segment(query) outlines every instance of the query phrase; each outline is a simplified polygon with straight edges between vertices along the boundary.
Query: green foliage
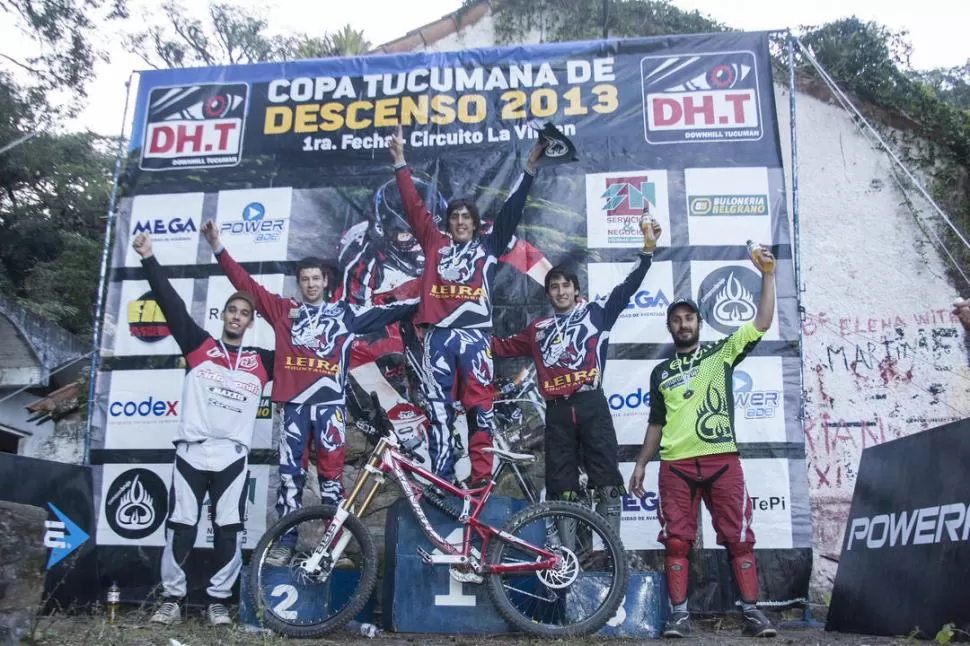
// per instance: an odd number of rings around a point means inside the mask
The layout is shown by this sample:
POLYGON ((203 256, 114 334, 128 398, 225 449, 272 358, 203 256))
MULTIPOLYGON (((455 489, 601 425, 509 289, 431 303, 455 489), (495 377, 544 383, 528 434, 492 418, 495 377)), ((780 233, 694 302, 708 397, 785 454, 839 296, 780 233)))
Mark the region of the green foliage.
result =
POLYGON ((495 3, 495 28, 497 41, 504 43, 522 42, 533 31, 539 32, 544 42, 586 40, 607 37, 627 37, 693 33, 706 33, 724 31, 726 27, 696 11, 685 11, 677 8, 668 0, 503 0, 495 3))
POLYGON ((55 259, 36 263, 24 283, 25 298, 20 301, 23 306, 82 338, 89 338, 91 330, 91 317, 100 268, 101 243, 77 234, 61 233, 59 242, 63 250, 55 259))
POLYGON ((31 55, 15 50, 12 45, 0 44, 0 59, 29 72, 32 82, 43 91, 68 88, 83 95, 86 82, 92 77, 94 62, 105 55, 92 43, 96 29, 105 21, 127 17, 126 0, 0 0, 0 19, 16 26, 33 41, 38 53, 31 55))
POLYGON ((368 50, 369 44, 361 32, 347 25, 335 32, 326 32, 320 37, 298 34, 287 36, 272 35, 268 32, 269 22, 261 12, 249 10, 230 3, 210 2, 205 22, 196 18, 177 0, 168 0, 161 4, 162 21, 126 36, 126 44, 153 68, 172 68, 242 64, 359 54, 368 50))

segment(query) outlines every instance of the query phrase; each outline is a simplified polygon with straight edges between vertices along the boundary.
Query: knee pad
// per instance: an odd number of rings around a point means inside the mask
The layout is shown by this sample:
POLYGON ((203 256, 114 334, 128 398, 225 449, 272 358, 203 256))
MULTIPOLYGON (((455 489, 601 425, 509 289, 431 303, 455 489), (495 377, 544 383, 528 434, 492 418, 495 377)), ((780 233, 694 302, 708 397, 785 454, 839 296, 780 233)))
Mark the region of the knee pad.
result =
POLYGON ((619 486, 606 486, 596 488, 597 498, 596 511, 607 518, 620 515, 620 499, 624 490, 619 486))
POLYGON ((666 556, 670 558, 686 559, 690 553, 691 543, 675 537, 666 538, 665 546, 666 556))

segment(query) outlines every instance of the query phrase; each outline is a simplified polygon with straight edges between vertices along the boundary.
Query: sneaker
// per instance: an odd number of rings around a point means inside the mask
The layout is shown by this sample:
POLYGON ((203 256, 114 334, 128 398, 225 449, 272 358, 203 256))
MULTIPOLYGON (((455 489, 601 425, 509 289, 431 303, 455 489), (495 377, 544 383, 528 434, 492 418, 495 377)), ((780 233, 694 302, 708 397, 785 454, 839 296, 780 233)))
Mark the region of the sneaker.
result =
POLYGON ((221 603, 210 603, 207 608, 207 618, 210 626, 231 625, 232 621, 229 615, 229 611, 225 605, 221 603))
POLYGON ((683 638, 689 636, 691 632, 691 622, 689 612, 685 611, 673 611, 668 618, 663 630, 662 637, 667 638, 683 638))
POLYGON ((289 565, 293 555, 293 550, 289 546, 283 545, 277 545, 269 551, 264 561, 265 565, 272 567, 285 567, 289 565))
POLYGON ((158 623, 168 625, 182 622, 181 610, 179 604, 173 601, 166 601, 159 607, 150 619, 151 623, 158 623))
POLYGON ((742 635, 749 637, 776 637, 776 630, 770 621, 759 608, 753 608, 742 612, 743 620, 742 635))

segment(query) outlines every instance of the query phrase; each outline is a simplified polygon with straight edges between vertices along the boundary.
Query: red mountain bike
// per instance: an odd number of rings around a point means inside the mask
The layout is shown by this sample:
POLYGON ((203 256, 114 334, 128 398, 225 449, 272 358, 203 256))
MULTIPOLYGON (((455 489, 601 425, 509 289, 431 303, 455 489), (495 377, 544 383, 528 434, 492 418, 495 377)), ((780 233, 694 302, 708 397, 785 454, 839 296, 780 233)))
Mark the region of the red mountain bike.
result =
POLYGON ((387 423, 377 430, 381 435, 346 500, 339 506, 309 506, 281 518, 265 532, 252 554, 248 588, 251 602, 265 626, 290 637, 316 637, 340 628, 360 612, 375 590, 379 556, 372 536, 360 520, 388 476, 401 489, 424 534, 435 547, 432 554, 418 548, 419 556, 430 566, 448 566, 452 577, 462 582, 484 584, 495 609, 515 629, 540 636, 561 637, 591 634, 602 627, 616 612, 626 593, 628 574, 627 560, 621 540, 602 517, 582 505, 557 501, 532 504, 508 519, 501 529, 478 520, 498 480, 507 469, 532 462, 535 456, 491 448, 499 464, 490 483, 480 488, 465 490, 439 478, 418 464, 419 457, 402 445, 387 423), (462 525, 462 543, 453 545, 434 528, 422 507, 422 500, 451 514, 462 525), (282 546, 287 557, 281 563, 277 556, 282 546))

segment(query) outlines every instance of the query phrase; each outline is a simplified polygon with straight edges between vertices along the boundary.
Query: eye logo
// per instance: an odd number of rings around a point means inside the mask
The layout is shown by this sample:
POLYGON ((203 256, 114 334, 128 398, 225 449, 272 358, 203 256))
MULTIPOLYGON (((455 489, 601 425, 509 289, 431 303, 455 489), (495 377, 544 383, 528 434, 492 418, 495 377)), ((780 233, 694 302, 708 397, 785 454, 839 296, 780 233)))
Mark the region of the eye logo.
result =
POLYGON ((249 86, 242 83, 222 85, 217 84, 154 88, 149 95, 144 133, 141 149, 140 169, 153 171, 203 167, 208 168, 238 165, 241 156, 244 125, 248 103, 249 86))

